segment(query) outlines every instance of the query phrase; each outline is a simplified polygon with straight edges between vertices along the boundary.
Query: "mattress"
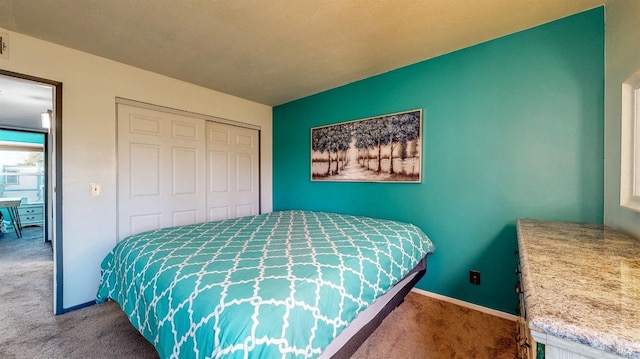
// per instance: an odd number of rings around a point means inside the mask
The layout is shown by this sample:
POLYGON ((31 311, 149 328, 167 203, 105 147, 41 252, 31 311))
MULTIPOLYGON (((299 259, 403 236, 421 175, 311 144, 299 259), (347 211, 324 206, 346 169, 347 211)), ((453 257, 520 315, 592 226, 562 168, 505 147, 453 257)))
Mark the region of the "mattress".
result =
POLYGON ((282 211, 230 220, 167 228, 136 234, 121 241, 104 259, 97 301, 116 300, 133 324, 156 348, 161 358, 251 358, 264 357, 317 358, 355 318, 404 278, 434 248, 429 238, 416 226, 399 222, 362 217, 310 211, 282 211))

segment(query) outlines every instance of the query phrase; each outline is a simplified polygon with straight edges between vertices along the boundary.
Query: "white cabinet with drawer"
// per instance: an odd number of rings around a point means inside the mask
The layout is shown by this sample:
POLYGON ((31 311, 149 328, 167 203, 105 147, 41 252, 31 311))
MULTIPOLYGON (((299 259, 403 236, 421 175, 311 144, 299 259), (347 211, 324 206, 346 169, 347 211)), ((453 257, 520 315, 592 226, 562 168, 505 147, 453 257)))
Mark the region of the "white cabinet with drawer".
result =
POLYGON ((44 222, 44 208, 43 203, 30 203, 28 204, 21 204, 18 210, 22 227, 31 226, 43 226, 44 222))

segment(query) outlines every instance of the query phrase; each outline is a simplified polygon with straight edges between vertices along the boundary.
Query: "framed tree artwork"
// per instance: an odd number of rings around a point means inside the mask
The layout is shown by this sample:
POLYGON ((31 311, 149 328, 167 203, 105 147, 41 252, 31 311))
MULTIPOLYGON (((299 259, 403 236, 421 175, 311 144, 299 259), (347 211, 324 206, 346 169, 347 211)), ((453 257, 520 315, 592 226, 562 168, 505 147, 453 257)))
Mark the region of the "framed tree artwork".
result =
POLYGON ((413 110, 329 125, 311 129, 311 181, 387 182, 421 183, 422 127, 422 109, 413 110))

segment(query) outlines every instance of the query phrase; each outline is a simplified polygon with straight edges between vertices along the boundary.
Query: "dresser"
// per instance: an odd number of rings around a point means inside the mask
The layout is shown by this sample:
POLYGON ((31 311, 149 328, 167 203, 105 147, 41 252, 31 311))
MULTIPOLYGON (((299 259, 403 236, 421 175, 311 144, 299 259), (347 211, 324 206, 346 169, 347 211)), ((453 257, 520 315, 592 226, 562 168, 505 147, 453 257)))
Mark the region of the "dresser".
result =
POLYGON ((22 227, 31 226, 43 226, 44 222, 44 207, 43 203, 31 203, 27 204, 21 204, 18 208, 18 210, 22 227))
POLYGON ((524 331, 533 338, 527 345, 532 345, 529 355, 551 359, 624 358, 640 358, 640 240, 601 225, 583 224, 525 219, 518 219, 517 225, 520 267, 520 281, 524 331), (534 342, 542 344, 539 351, 534 342))

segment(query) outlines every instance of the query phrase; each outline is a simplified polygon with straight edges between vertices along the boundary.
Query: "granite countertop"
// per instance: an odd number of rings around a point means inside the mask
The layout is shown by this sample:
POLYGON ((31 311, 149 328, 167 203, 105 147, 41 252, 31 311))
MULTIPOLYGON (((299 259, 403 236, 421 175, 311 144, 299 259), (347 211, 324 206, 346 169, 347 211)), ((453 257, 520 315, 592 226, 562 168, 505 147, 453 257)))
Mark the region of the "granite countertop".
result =
POLYGON ((528 326, 532 330, 562 339, 582 344, 627 358, 640 358, 640 240, 636 239, 605 226, 526 219, 518 219, 517 226, 522 278, 528 326))

